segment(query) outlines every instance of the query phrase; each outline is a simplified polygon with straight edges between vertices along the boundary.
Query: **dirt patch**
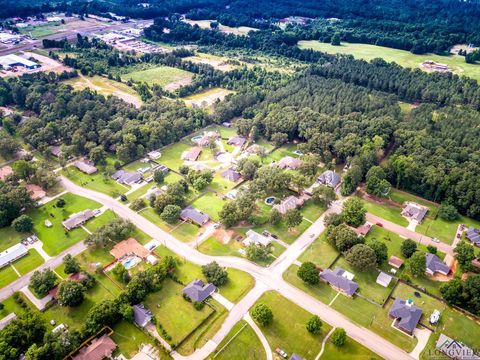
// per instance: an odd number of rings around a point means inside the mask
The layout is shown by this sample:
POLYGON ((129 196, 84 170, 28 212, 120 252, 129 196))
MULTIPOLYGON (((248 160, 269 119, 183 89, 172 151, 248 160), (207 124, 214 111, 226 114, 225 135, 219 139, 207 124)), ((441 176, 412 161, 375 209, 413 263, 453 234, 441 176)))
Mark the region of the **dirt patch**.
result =
POLYGON ((165 90, 169 91, 173 91, 178 89, 184 86, 189 85, 192 83, 192 77, 188 77, 177 81, 175 81, 166 85, 165 86, 165 90))
POLYGON ((232 230, 218 229, 213 233, 213 237, 222 243, 225 244, 229 243, 235 236, 237 234, 232 230))
POLYGON ((234 92, 226 89, 218 88, 213 88, 215 89, 210 89, 193 95, 188 97, 184 98, 185 103, 193 107, 207 107, 211 106, 218 100, 222 100, 229 94, 234 92))
POLYGON ((196 57, 190 57, 185 59, 185 60, 193 62, 193 63, 210 65, 211 66, 218 70, 226 72, 235 69, 233 68, 235 67, 223 60, 212 59, 208 58, 196 57))

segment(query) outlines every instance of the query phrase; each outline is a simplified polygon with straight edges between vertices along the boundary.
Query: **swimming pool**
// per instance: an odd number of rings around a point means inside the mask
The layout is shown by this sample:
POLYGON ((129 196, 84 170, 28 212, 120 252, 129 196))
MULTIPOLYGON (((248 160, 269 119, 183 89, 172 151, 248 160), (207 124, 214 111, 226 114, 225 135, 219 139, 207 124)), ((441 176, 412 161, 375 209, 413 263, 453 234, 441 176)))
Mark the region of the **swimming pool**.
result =
POLYGON ((204 137, 202 135, 198 135, 196 136, 195 136, 191 138, 192 142, 196 143, 201 139, 204 137))
POLYGON ((275 201, 275 197, 271 196, 272 197, 267 197, 265 200, 265 204, 269 205, 273 205, 274 201, 275 201))
POLYGON ((136 257, 128 257, 122 261, 123 266, 128 270, 136 266, 141 260, 140 258, 136 257))

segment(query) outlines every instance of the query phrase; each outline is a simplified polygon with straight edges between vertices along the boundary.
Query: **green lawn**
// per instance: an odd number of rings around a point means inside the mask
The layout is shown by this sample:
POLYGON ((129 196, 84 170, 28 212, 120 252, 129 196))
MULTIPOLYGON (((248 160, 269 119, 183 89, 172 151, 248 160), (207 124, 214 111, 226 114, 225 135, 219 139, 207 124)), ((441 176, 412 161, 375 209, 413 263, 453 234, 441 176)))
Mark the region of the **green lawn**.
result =
POLYGON ((209 184, 209 188, 216 192, 218 192, 224 194, 231 190, 232 189, 239 184, 242 180, 240 179, 239 181, 235 182, 230 181, 224 178, 221 174, 221 173, 226 170, 222 169, 215 173, 211 184, 209 184))
POLYGON ((230 268, 228 271, 228 283, 224 285, 219 288, 219 293, 230 301, 234 303, 241 299, 245 295, 254 287, 255 281, 253 277, 249 274, 245 272, 236 269, 230 268))
POLYGON ((103 193, 113 197, 123 194, 130 189, 126 186, 122 185, 113 180, 109 174, 103 173, 100 169, 95 173, 91 175, 87 175, 76 168, 71 166, 63 170, 62 170, 61 174, 67 177, 76 184, 85 188, 103 193))
POLYGON ((426 60, 431 60, 448 65, 457 74, 467 76, 480 81, 480 67, 476 64, 467 64, 464 57, 456 55, 445 56, 441 56, 433 54, 427 54, 417 55, 407 51, 367 44, 357 44, 342 42, 342 46, 333 46, 328 43, 322 43, 318 41, 312 40, 310 41, 300 41, 298 45, 303 49, 311 49, 328 53, 334 54, 338 53, 343 54, 350 54, 359 59, 363 59, 369 61, 375 58, 381 57, 388 62, 395 62, 401 66, 415 69, 423 67, 419 66, 426 60))
POLYGON ((221 199, 215 194, 211 192, 206 192, 204 195, 196 199, 191 205, 195 208, 209 215, 213 221, 218 222, 219 220, 219 213, 222 209, 225 203, 225 201, 221 199))
POLYGON ((10 265, 7 266, 0 269, 0 288, 2 288, 6 286, 17 279, 18 279, 18 275, 10 265))
POLYGON ((274 318, 272 323, 264 327, 260 326, 272 349, 281 348, 289 354, 296 353, 308 359, 313 359, 317 355, 321 348, 321 342, 325 335, 329 332, 331 327, 324 322, 320 334, 316 335, 311 334, 306 330, 305 325, 308 320, 312 315, 300 307, 286 299, 276 292, 270 291, 264 294, 257 302, 266 304, 272 310, 274 318))
MULTIPOLYGON (((144 82, 150 85, 158 85, 165 88, 169 89, 168 85, 174 83, 178 83, 178 85, 186 84, 190 83, 192 78, 194 74, 190 72, 180 69, 167 66, 159 66, 154 68, 143 70, 136 71, 125 74, 121 76, 122 81, 132 80, 136 82, 144 82)), ((174 88, 170 88, 170 90, 175 90, 174 88)))
POLYGON ((217 347, 215 354, 215 359, 221 360, 242 359, 247 359, 256 360, 265 359, 265 351, 260 341, 252 328, 243 320, 242 320, 236 324, 225 338, 217 347))
POLYGON ((242 244, 232 239, 229 243, 225 244, 221 242, 212 236, 203 242, 198 248, 199 251, 206 254, 214 256, 241 256, 238 250, 243 248, 242 244))
POLYGON ((157 328, 161 325, 172 338, 169 342, 172 344, 177 344, 198 327, 213 311, 209 306, 205 306, 201 311, 195 310, 192 303, 185 300, 182 296, 182 292, 183 286, 169 279, 164 282, 161 290, 155 293, 149 294, 144 302, 147 307, 153 312, 157 322, 157 328))
POLYGON ((0 228, 0 252, 1 252, 18 243, 29 235, 28 233, 20 233, 15 230, 12 227, 8 226, 6 227, 0 228))
POLYGON ((358 360, 371 360, 382 359, 378 355, 368 349, 357 342, 348 337, 345 343, 342 347, 336 347, 329 338, 326 343, 324 352, 320 358, 322 360, 349 360, 353 359, 358 360))
POLYGON ((317 220, 325 211, 325 209, 320 206, 316 204, 311 200, 309 200, 301 207, 300 212, 302 213, 303 217, 313 222, 317 220))
POLYGON ((202 228, 194 224, 187 222, 181 224, 177 227, 171 233, 174 237, 181 241, 186 242, 190 242, 195 240, 199 235, 199 234, 203 232, 202 228))
POLYGON ((44 259, 34 248, 28 250, 28 254, 13 263, 13 265, 18 272, 22 275, 24 275, 33 270, 39 266, 44 263, 44 259))
MULTIPOLYGON (((114 331, 111 337, 118 347, 115 354, 122 354, 128 358, 132 357, 138 352, 141 345, 144 344, 152 344, 155 348, 155 344, 149 336, 132 323, 125 320, 123 320, 115 325, 112 330, 114 331)), ((169 357, 164 352, 159 346, 158 348, 160 351, 160 355, 162 359, 169 357)))
POLYGON ((330 267, 338 255, 339 254, 336 249, 331 246, 326 239, 326 234, 324 231, 303 253, 299 258, 299 262, 313 262, 318 266, 324 269, 330 267))
POLYGON ((182 153, 190 148, 190 146, 182 142, 178 142, 171 145, 166 146, 160 150, 162 156, 156 161, 159 163, 164 165, 173 170, 178 171, 179 167, 184 164, 181 158, 182 153))
POLYGON ((94 232, 99 228, 116 219, 117 219, 117 216, 112 210, 108 209, 102 214, 94 219, 93 219, 85 224, 85 229, 86 227, 89 231, 94 232))
POLYGON ((400 206, 396 206, 384 204, 380 204, 372 201, 363 200, 364 206, 368 212, 381 218, 392 222, 405 227, 408 226, 408 222, 405 218, 400 215, 402 210, 400 206))
MULTIPOLYGON (((14 301, 13 296, 10 296, 10 297, 6 299, 1 302, 4 306, 4 307, 0 312, 0 319, 2 319, 11 313, 14 312, 17 316, 23 314, 26 310, 23 308, 14 301)), ((19 293, 20 297, 32 308, 33 305, 30 302, 23 293, 19 293)))
MULTIPOLYGON (((43 248, 50 256, 54 256, 85 238, 87 234, 83 229, 79 228, 66 232, 61 222, 72 214, 87 209, 93 209, 101 207, 100 204, 92 200, 68 193, 60 197, 65 200, 66 204, 62 209, 55 206, 56 201, 52 201, 39 208, 34 209, 28 213, 32 218, 34 222, 34 231, 43 243, 43 248), (52 227, 47 228, 44 223, 46 219, 50 220, 52 227)), ((94 222, 95 220, 89 220, 94 222)))

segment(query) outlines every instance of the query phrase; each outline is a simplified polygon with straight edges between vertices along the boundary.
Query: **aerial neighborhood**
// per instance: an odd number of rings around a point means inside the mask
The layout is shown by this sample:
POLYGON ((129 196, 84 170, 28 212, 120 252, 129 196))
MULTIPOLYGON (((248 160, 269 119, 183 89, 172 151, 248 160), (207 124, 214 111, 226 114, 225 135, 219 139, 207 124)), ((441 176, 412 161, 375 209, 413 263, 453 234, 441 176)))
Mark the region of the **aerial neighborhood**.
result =
POLYGON ((34 0, 30 3, 0 2, 0 293, 0 360, 100 360, 215 359, 320 360, 324 359, 465 360, 480 359, 480 91, 478 67, 480 63, 480 10, 473 2, 433 1, 328 2, 176 0, 169 2, 58 2, 34 0))

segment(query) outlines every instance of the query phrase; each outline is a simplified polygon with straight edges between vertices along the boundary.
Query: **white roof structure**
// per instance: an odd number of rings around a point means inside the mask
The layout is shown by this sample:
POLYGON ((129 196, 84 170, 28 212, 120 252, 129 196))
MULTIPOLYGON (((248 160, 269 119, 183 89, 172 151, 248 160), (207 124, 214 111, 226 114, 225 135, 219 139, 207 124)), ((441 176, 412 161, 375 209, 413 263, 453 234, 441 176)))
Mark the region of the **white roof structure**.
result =
POLYGON ((247 237, 248 238, 244 239, 242 243, 246 246, 250 245, 252 243, 259 245, 267 246, 271 243, 270 239, 252 230, 248 230, 246 233, 247 237))
POLYGON ((15 245, 0 253, 0 268, 2 268, 7 265, 19 258, 26 255, 28 252, 27 248, 26 248, 23 244, 19 243, 15 245))
POLYGON ((383 272, 380 272, 376 280, 376 283, 384 287, 388 287, 393 277, 383 272))
POLYGON ((8 54, 10 55, 2 56, 0 58, 0 65, 1 65, 5 68, 11 67, 19 64, 30 68, 37 67, 41 66, 39 64, 14 54, 8 54))

